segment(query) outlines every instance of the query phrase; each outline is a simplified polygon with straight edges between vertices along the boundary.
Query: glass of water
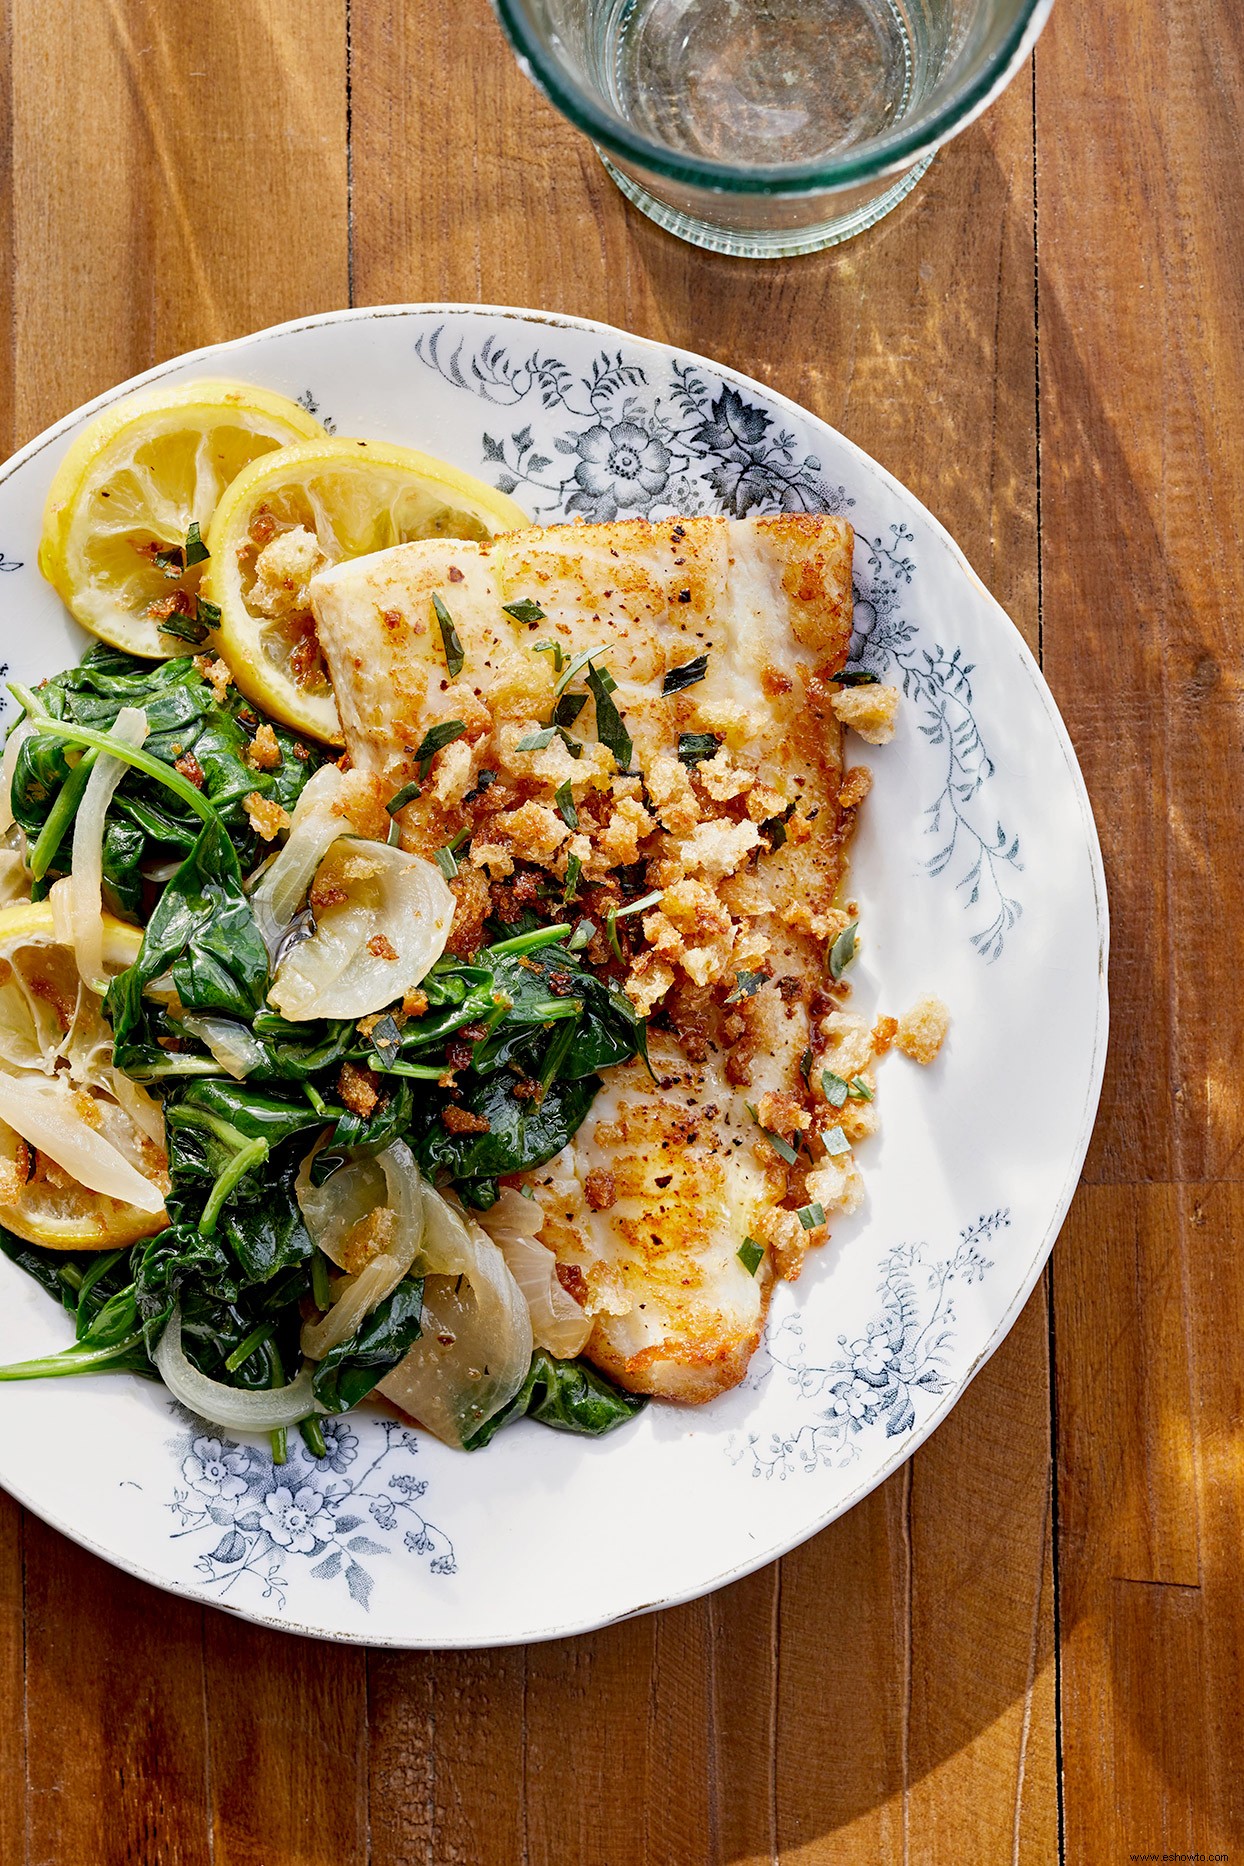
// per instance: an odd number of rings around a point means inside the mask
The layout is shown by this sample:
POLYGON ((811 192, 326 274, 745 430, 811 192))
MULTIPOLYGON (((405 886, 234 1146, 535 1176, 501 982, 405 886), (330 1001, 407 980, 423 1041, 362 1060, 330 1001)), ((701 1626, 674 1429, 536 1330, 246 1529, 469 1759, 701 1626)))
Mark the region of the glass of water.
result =
POLYGON ((557 107, 592 139, 618 186, 640 209, 675 235, 718 252, 753 257, 783 257, 831 246, 873 225, 911 190, 940 146, 975 118, 1005 86, 1030 51, 1054 0, 493 0, 524 68, 557 107))

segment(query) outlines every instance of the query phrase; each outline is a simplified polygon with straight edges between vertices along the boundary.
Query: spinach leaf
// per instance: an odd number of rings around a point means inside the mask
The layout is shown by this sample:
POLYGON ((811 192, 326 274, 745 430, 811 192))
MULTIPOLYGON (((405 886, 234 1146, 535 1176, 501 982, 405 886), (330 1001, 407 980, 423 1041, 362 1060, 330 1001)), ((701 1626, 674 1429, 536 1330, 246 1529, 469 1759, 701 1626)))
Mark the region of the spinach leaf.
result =
MULTIPOLYGON (((76 1342, 56 1353, 0 1368, 0 1381, 107 1372, 151 1373, 133 1284, 128 1282, 79 1315, 76 1342)), ((4 1233, 4 1249, 27 1269, 22 1254, 15 1255, 9 1246, 9 1234, 4 1233)))
POLYGON ((476 1431, 465 1443, 468 1450, 482 1449, 503 1426, 525 1415, 558 1430, 597 1438, 634 1418, 648 1404, 645 1396, 626 1393, 585 1360, 558 1361, 542 1349, 536 1349, 525 1382, 511 1402, 476 1431))
POLYGON ((421 1134, 411 1133, 412 1150, 426 1176, 432 1178, 441 1169, 448 1171, 464 1201, 486 1210, 498 1197, 497 1177, 542 1164, 563 1149, 585 1118, 601 1082, 597 1076, 587 1076, 574 1081, 553 1081, 540 1099, 521 1100, 513 1094, 514 1081, 504 1075, 467 1080, 461 1103, 471 1113, 488 1120, 488 1130, 481 1133, 451 1134, 436 1115, 421 1134))
MULTIPOLYGON (((264 844, 251 824, 245 801, 253 792, 290 810, 324 755, 282 727, 260 719, 236 688, 229 686, 222 701, 188 655, 153 664, 97 643, 77 666, 58 675, 38 689, 38 703, 52 718, 107 732, 123 705, 143 707, 150 726, 144 749, 161 762, 199 771, 194 781, 223 818, 245 869, 251 867, 264 844), (279 761, 270 769, 256 769, 246 756, 261 723, 270 724, 279 761)), ((109 810, 108 827, 125 821, 128 833, 120 840, 106 835, 103 878, 111 906, 136 919, 141 911, 141 890, 135 878, 139 862, 166 861, 187 853, 200 827, 194 813, 147 774, 130 769, 123 778, 109 810)), ((72 773, 81 768, 76 755, 56 739, 31 738, 25 741, 16 761, 12 791, 14 813, 29 837, 37 839, 55 809, 67 781, 75 789, 72 773)), ((67 792, 52 833, 58 846, 44 850, 52 874, 68 871, 76 797, 67 792)))
POLYGON ((313 1390, 316 1398, 332 1413, 348 1411, 371 1392, 383 1375, 400 1362, 421 1334, 423 1279, 407 1277, 364 1320, 354 1335, 331 1349, 313 1373, 313 1390))
POLYGON ((139 1059, 128 1054, 132 1045, 141 1048, 147 1033, 142 992, 154 979, 171 970, 179 999, 187 1009, 214 1011, 242 1018, 248 1024, 261 1004, 268 981, 268 954, 243 889, 237 854, 220 822, 206 822, 188 855, 166 887, 149 920, 138 960, 111 982, 104 1006, 113 1027, 117 1065, 126 1068, 139 1059))

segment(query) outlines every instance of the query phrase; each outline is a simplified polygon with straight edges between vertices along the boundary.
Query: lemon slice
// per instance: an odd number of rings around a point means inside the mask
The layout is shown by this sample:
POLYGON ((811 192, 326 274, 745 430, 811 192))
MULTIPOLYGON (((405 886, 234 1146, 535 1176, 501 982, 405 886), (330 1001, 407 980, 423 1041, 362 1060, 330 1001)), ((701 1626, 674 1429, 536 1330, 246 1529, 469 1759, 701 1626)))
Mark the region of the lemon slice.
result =
POLYGON ((234 382, 212 380, 182 384, 136 395, 108 408, 78 436, 63 460, 47 496, 39 555, 40 568, 84 627, 107 642, 138 655, 157 657, 185 651, 186 642, 160 630, 161 607, 193 612, 203 566, 180 567, 192 521, 205 534, 223 488, 257 456, 324 432, 320 423, 295 403, 275 393, 234 382), (157 553, 172 554, 173 562, 157 563, 157 553))
MULTIPOLYGON (((0 910, 0 1075, 46 1105, 52 1096, 87 1117, 89 1125, 159 1188, 167 1189, 165 1152, 134 1119, 134 1109, 156 1108, 134 1084, 119 1085, 128 1107, 108 1091, 119 1086, 111 1065, 111 1036, 97 996, 79 980, 72 952, 58 941, 51 904, 22 902, 0 910)), ((0 1224, 29 1243, 69 1251, 116 1249, 162 1230, 169 1223, 165 1211, 150 1212, 88 1188, 0 1118, 0 1224)), ((142 943, 142 931, 104 914, 105 969, 114 973, 134 962, 142 943)))
POLYGON ((335 704, 316 636, 306 585, 316 569, 415 539, 450 536, 481 541, 530 524, 526 514, 506 495, 443 462, 401 446, 330 437, 293 446, 256 461, 236 478, 221 499, 207 539, 212 556, 205 570, 202 593, 222 611, 217 645, 241 691, 289 727, 330 743, 342 743, 335 704))

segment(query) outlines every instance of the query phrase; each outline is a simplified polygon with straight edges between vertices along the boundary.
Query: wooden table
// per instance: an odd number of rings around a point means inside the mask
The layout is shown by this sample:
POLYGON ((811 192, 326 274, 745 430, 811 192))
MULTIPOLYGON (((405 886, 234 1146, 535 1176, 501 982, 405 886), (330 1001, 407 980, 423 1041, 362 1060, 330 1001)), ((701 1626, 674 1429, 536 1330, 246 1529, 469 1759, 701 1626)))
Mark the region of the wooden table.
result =
POLYGON ((1041 657, 1083 761, 1106 852, 1114 921, 1112 1058, 1085 1181, 1046 1277, 1008 1340, 928 1446, 853 1513, 781 1563, 706 1601, 562 1644, 467 1655, 363 1653, 260 1631, 119 1576, 4 1500, 0 1555, 0 1863, 262 1866, 698 1866, 702 1863, 1100 1862, 1244 1848, 1241 1549, 1244 1545, 1244 1197, 1239 940, 1244 862, 1239 594, 1244 246, 1238 202, 1244 60, 1239 0, 1061 0, 1031 67, 882 227, 838 252, 769 267, 721 260, 673 242, 623 204, 589 149, 519 76, 481 0, 6 0, 0 12, 0 445, 16 445, 97 390, 187 347, 344 303, 447 299, 556 307, 699 350, 757 375, 840 427, 896 473, 944 520, 1041 657))

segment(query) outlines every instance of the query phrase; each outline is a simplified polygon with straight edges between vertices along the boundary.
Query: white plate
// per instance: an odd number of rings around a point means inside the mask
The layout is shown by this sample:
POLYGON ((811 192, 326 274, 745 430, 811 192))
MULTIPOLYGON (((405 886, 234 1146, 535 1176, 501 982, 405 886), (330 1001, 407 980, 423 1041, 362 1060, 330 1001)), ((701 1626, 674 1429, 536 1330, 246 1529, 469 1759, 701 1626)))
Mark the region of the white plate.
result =
MULTIPOLYGON (((936 1068, 922 1072, 897 1057, 881 1068, 882 1133, 861 1149, 867 1203, 775 1298, 768 1334, 743 1387, 699 1410, 651 1405, 636 1424, 598 1443, 523 1423, 468 1457, 374 1415, 329 1422, 333 1468, 313 1465, 292 1433, 290 1463, 275 1471, 265 1449, 226 1444, 136 1377, 102 1377, 0 1387, 0 1482, 43 1518, 123 1568, 179 1593, 304 1633, 397 1646, 479 1646, 560 1636, 702 1594, 767 1562, 818 1530, 883 1481, 939 1423, 1013 1323, 1048 1254, 1079 1174, 1098 1098, 1106 1039, 1106 902, 1099 848, 1081 774, 1050 694, 1024 642, 941 527, 902 486, 840 434, 761 385, 699 358, 579 320, 484 307, 393 307, 304 320, 176 360, 109 393, 36 439, 0 473, 0 646, 14 676, 30 683, 78 659, 84 641, 35 567, 42 501, 54 468, 86 418, 139 383, 227 373, 294 395, 342 432, 414 444, 502 485, 539 518, 788 509, 844 511, 856 527, 856 661, 903 685, 907 698, 895 743, 867 757, 875 774, 852 871, 868 943, 855 977, 855 1006, 897 1012, 928 989, 950 1004, 953 1030, 936 1068)), ((64 1344, 68 1321, 21 1271, 0 1262, 0 1360, 23 1358, 64 1344)))

